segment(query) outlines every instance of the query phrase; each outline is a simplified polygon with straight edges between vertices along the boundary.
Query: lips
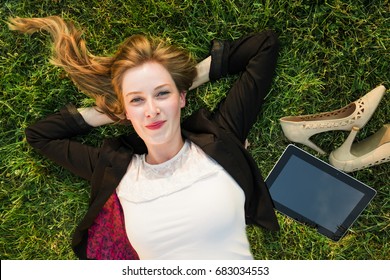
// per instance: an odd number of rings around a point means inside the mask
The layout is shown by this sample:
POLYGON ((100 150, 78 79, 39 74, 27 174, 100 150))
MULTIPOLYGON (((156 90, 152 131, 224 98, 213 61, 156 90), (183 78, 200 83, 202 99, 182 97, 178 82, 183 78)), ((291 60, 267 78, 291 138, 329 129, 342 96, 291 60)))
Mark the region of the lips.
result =
POLYGON ((165 121, 159 121, 152 123, 148 125, 146 125, 146 128, 153 130, 156 130, 160 128, 164 125, 165 121))

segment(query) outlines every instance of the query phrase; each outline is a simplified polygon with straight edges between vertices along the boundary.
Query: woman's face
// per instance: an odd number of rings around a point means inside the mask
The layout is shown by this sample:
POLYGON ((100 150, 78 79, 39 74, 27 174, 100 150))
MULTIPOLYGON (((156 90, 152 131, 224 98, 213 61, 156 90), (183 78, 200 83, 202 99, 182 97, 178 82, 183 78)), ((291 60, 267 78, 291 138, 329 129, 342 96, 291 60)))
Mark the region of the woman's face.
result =
POLYGON ((170 74, 161 64, 154 62, 148 62, 126 71, 124 77, 122 85, 125 111, 127 119, 131 122, 136 132, 144 141, 147 145, 158 145, 170 143, 172 141, 178 141, 181 137, 180 120, 181 110, 185 105, 185 93, 179 93, 177 88, 170 74))

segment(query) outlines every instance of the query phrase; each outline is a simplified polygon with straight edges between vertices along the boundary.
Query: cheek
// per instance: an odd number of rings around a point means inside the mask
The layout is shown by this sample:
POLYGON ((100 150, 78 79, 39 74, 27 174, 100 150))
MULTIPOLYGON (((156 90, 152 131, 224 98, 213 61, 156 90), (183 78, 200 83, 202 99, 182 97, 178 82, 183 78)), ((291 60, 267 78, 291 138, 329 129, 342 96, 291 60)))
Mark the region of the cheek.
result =
POLYGON ((139 119, 139 114, 140 114, 136 109, 132 108, 125 108, 126 119, 127 119, 132 122, 137 120, 137 116, 139 119))
POLYGON ((179 100, 175 101, 177 102, 173 102, 165 107, 164 111, 168 114, 172 116, 176 117, 181 114, 181 110, 184 106, 186 104, 179 100))
POLYGON ((127 108, 124 109, 126 118, 127 119, 131 121, 131 114, 127 108))

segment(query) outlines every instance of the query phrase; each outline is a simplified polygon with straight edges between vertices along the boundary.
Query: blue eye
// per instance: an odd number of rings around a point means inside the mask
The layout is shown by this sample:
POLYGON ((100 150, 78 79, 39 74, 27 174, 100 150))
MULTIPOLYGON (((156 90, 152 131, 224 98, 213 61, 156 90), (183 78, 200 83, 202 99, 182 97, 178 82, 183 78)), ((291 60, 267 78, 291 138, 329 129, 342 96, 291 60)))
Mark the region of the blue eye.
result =
POLYGON ((140 103, 142 100, 142 98, 137 97, 132 99, 131 98, 130 103, 140 103))
POLYGON ((164 96, 170 93, 169 91, 162 91, 158 93, 157 96, 160 97, 164 96))

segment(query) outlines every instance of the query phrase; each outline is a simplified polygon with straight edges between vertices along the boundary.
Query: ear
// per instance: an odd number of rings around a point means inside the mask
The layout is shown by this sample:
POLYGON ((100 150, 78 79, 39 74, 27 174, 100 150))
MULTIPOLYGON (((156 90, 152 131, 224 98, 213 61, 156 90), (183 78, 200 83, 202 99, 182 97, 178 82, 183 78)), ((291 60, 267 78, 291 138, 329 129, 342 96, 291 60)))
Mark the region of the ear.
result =
POLYGON ((180 107, 183 108, 185 107, 186 103, 186 97, 187 91, 184 91, 180 92, 180 107))

